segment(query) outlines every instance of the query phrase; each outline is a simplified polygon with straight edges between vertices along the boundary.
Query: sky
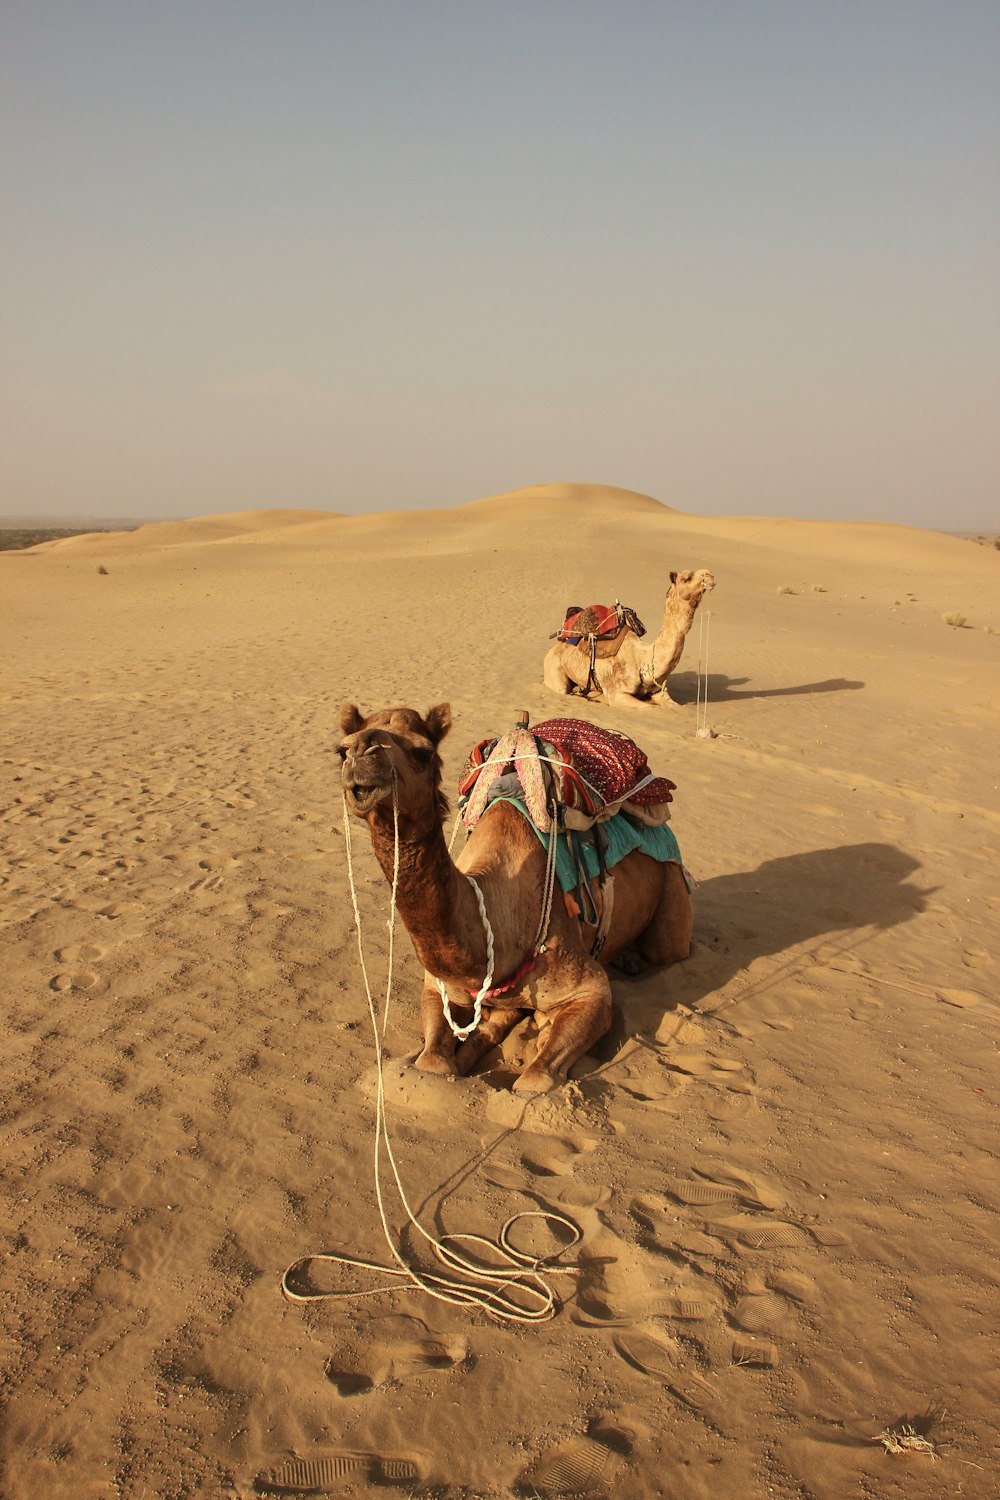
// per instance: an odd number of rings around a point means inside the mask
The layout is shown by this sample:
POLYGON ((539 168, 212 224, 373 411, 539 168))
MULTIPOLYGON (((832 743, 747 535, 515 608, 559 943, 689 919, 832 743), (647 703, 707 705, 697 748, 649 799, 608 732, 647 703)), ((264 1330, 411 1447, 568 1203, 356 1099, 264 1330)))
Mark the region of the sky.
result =
POLYGON ((450 506, 523 486, 563 481, 624 486, 688 513, 888 521, 946 530, 1000 530, 1000 5, 990 0, 334 0, 0 0, 0 515, 163 519, 274 506, 355 513, 450 506))

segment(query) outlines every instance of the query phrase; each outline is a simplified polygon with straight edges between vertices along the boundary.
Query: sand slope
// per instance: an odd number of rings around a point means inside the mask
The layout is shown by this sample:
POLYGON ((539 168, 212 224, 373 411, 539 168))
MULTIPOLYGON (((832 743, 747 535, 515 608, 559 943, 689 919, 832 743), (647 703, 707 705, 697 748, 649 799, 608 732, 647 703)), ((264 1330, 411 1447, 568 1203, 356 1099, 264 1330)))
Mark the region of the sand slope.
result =
MULTIPOLYGON (((996 1426, 998 929, 996 737, 1000 684, 1000 556, 974 544, 905 528, 690 516, 624 490, 553 485, 440 511, 357 518, 302 511, 205 518, 0 555, 3 626, 3 1359, 7 1380, 1 1492, 11 1500, 45 1497, 244 1496, 294 1454, 327 1492, 501 1497, 513 1493, 693 1497, 994 1496, 1000 1471, 996 1426), (410 1292, 299 1308, 281 1299, 277 1279, 294 1258, 321 1249, 386 1260, 372 1184, 373 1048, 353 927, 335 755, 341 699, 453 705, 444 776, 452 788, 469 746, 528 708, 535 721, 562 710, 627 730, 676 784, 674 827, 698 884, 693 957, 679 968, 614 981, 620 1019, 569 1088, 525 1107, 493 1079, 448 1083, 413 1073, 419 970, 403 934, 397 944, 387 1083, 392 1134, 410 1200, 430 1230, 492 1234, 512 1212, 544 1205, 574 1217, 584 1235, 553 1322, 520 1328, 410 1292), (670 568, 708 566, 719 580, 673 680, 680 706, 625 715, 545 694, 540 661, 567 605, 621 597, 655 630, 670 568), (939 1404, 940 1458, 888 1453, 873 1437, 939 1404), (707 670, 709 739, 695 737, 698 651, 707 670)), ((374 990, 385 984, 387 890, 363 840, 355 841, 356 878, 374 990)), ((329 1270, 329 1286, 370 1290, 369 1275, 329 1270)))

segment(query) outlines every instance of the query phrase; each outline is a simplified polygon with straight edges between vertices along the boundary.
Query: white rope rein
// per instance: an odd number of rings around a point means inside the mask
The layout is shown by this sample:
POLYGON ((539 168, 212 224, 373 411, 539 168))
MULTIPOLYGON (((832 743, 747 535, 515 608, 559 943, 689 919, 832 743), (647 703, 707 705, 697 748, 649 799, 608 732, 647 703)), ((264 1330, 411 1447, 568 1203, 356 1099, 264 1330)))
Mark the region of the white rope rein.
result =
POLYGON ((477 1306, 496 1319, 518 1323, 542 1322, 554 1317, 557 1305, 554 1293, 539 1271, 543 1266, 548 1274, 568 1274, 579 1268, 575 1265, 557 1266, 552 1262, 583 1239, 579 1226, 561 1214, 540 1210, 522 1212, 508 1218, 494 1241, 475 1234, 451 1234, 439 1239, 427 1232, 413 1213, 405 1193, 387 1129, 383 1067, 385 1034, 391 998, 394 934, 399 868, 399 832, 396 778, 392 775, 394 856, 390 904, 388 966, 381 1030, 365 961, 351 845, 351 817, 344 797, 345 844, 358 947, 375 1047, 377 1066, 376 1123, 374 1149, 374 1185, 383 1232, 395 1266, 331 1252, 308 1255, 289 1266, 281 1278, 282 1294, 293 1303, 304 1304, 319 1300, 360 1298, 405 1289, 388 1284, 363 1292, 296 1291, 289 1280, 312 1262, 329 1262, 371 1270, 393 1276, 439 1300, 459 1306, 477 1306), (381 1155, 383 1147, 407 1221, 432 1248, 438 1260, 449 1270, 459 1273, 465 1281, 420 1269, 407 1261, 395 1242, 388 1222, 381 1183, 381 1155), (565 1245, 550 1256, 535 1256, 516 1249, 509 1240, 514 1225, 528 1218, 564 1226, 571 1236, 565 1245), (502 1263, 495 1267, 472 1261, 452 1246, 460 1241, 484 1247, 502 1263), (522 1300, 508 1294, 514 1287, 522 1300))
POLYGON ((469 1025, 463 1028, 458 1026, 452 1016, 445 982, 440 977, 436 980, 442 1000, 444 1016, 454 1036, 459 1040, 464 1040, 478 1027, 481 1017, 483 1000, 492 987, 494 963, 494 935, 486 910, 485 903, 479 884, 469 875, 465 877, 473 889, 476 896, 485 933, 487 946, 486 975, 483 984, 475 997, 473 1017, 469 1025))
MULTIPOLYGON (((459 1027, 453 1019, 445 982, 439 977, 436 981, 441 996, 444 1016, 454 1036, 459 1040, 464 1040, 477 1029, 481 1019, 483 1001, 490 993, 494 976, 494 935, 487 915, 484 898, 477 882, 471 875, 465 875, 476 895, 487 943, 487 970, 486 977, 473 1002, 473 1018, 465 1028, 459 1027)), ((547 851, 545 876, 543 882, 541 913, 530 955, 533 960, 543 951, 549 928, 554 892, 557 864, 557 846, 558 830, 553 810, 552 828, 547 851)))
POLYGON ((708 643, 711 619, 711 610, 699 615, 700 626, 697 683, 696 718, 696 736, 704 737, 707 729, 708 677, 708 643))

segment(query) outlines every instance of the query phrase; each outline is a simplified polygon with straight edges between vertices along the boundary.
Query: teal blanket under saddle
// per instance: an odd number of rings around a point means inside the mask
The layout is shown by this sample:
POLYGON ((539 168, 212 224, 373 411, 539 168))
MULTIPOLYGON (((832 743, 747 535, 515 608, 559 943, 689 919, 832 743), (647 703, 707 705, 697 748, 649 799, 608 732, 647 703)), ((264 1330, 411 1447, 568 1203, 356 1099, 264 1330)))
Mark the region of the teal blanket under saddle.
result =
MULTIPOLYGON (((639 851, 659 862, 673 862, 683 866, 677 839, 667 823, 656 826, 641 825, 620 813, 598 825, 608 841, 604 863, 608 871, 632 852, 639 851)), ((581 864, 590 880, 601 874, 599 856, 589 835, 572 834, 564 830, 560 834, 556 854, 556 873, 562 890, 570 894, 579 886, 581 864)), ((548 851, 550 835, 539 831, 533 822, 524 801, 514 796, 504 796, 496 799, 507 801, 519 810, 534 830, 544 848, 548 851)))

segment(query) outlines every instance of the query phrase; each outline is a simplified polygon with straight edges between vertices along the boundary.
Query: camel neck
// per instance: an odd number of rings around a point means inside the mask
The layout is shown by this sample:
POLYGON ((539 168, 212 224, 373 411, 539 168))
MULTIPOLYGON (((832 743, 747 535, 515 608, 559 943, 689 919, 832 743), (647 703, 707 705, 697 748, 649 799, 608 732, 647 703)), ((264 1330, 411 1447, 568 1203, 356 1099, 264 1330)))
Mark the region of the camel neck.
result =
POLYGON ((660 633, 661 638, 668 635, 672 637, 679 631, 686 636, 691 626, 695 612, 690 601, 679 597, 671 590, 665 598, 664 611, 660 633))
MULTIPOLYGON (((397 908, 421 962, 431 974, 444 979, 474 979, 485 974, 486 940, 475 894, 470 882, 454 867, 439 822, 428 830, 420 833, 400 828, 397 908)), ((388 881, 392 883, 396 848, 391 813, 387 819, 373 818, 370 824, 374 853, 388 881)))
POLYGON ((663 618, 659 634, 654 643, 652 657, 652 677, 657 682, 663 682, 674 668, 682 653, 685 640, 692 623, 695 609, 689 601, 676 597, 672 592, 668 592, 665 601, 663 618))

